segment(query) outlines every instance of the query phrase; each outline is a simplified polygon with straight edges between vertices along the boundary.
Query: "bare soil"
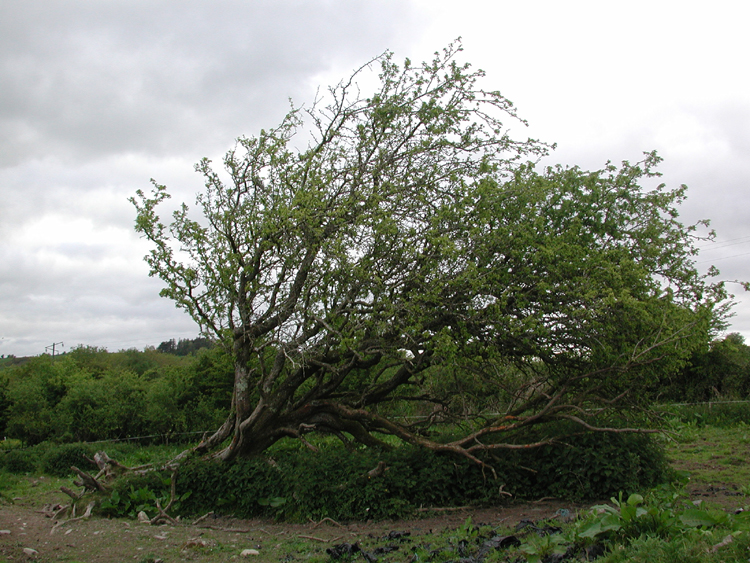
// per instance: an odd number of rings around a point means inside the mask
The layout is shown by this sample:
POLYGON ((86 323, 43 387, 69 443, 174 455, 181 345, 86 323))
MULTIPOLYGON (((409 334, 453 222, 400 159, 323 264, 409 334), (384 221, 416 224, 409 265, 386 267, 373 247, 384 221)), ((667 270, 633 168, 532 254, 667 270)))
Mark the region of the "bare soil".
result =
POLYGON ((558 509, 567 509, 573 514, 587 507, 554 500, 481 509, 462 509, 431 513, 423 518, 397 521, 340 523, 329 520, 299 524, 277 523, 270 521, 209 517, 194 525, 194 520, 180 522, 176 525, 151 526, 126 519, 105 519, 94 516, 86 519, 57 525, 43 511, 45 504, 66 503, 66 496, 54 491, 17 499, 0 507, 0 563, 35 560, 42 562, 95 562, 108 563, 132 561, 147 563, 182 561, 202 561, 219 562, 249 559, 256 562, 329 561, 326 549, 340 543, 376 545, 388 544, 388 534, 395 532, 412 544, 422 541, 428 535, 458 528, 470 517, 473 524, 485 524, 494 527, 512 527, 522 520, 540 521, 555 518, 558 509), (242 550, 257 549, 258 555, 242 555, 242 550))

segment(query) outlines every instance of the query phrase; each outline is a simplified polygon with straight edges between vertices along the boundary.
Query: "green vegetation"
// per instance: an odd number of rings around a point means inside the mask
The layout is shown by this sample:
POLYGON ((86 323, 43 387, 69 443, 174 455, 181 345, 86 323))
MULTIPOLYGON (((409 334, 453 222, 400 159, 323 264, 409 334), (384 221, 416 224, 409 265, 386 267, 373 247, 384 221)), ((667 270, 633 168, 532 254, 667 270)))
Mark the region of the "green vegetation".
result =
MULTIPOLYGON (((660 400, 684 403, 736 399, 745 399, 750 397, 750 347, 744 343, 744 338, 739 334, 733 333, 720 340, 714 340, 694 352, 686 366, 677 372, 664 376, 655 391, 660 400)), ((750 419, 744 422, 750 423, 750 419)))
MULTIPOLYGON (((597 504, 577 515, 560 510, 555 520, 506 522, 498 528, 466 521, 462 527, 426 534, 363 535, 355 544, 325 544, 305 538, 275 538, 263 551, 263 562, 292 557, 310 561, 365 560, 360 552, 375 554, 382 563, 465 561, 499 563, 592 560, 608 563, 639 561, 646 563, 714 563, 747 560, 750 552, 750 491, 742 488, 747 476, 728 471, 722 474, 706 473, 705 461, 748 446, 748 429, 742 422, 718 427, 681 422, 676 415, 669 421, 672 439, 666 441, 669 458, 680 467, 691 469, 689 480, 672 472, 670 482, 613 494, 609 502, 597 504), (737 494, 717 497, 691 496, 707 483, 721 482, 737 494)), ((498 483, 463 461, 414 449, 398 450, 365 460, 342 448, 336 440, 322 439, 316 444, 322 451, 310 458, 290 447, 271 449, 265 458, 241 460, 233 464, 187 463, 179 482, 179 511, 188 514, 210 507, 226 514, 237 508, 265 517, 321 520, 325 515, 345 516, 347 511, 371 508, 364 517, 383 517, 386 509, 398 514, 427 491, 463 502, 474 494, 494 504, 501 502, 494 486, 498 483), (376 460, 385 460, 389 469, 377 477, 365 477, 376 460), (382 493, 393 485, 406 502, 397 504, 382 493), (220 503, 206 501, 208 493, 213 488, 220 503), (302 506, 309 508, 319 502, 317 511, 302 512, 302 506)), ((99 513, 131 517, 140 509, 153 517, 156 499, 163 505, 169 496, 169 473, 134 475, 116 482, 115 493, 100 504, 99 513)), ((43 494, 69 481, 37 476, 43 464, 75 455, 80 445, 38 445, 31 449, 38 464, 32 478, 0 470, 0 501, 10 502, 13 497, 43 494)), ((113 444, 109 452, 130 465, 166 461, 176 454, 177 447, 113 444)), ((216 543, 201 552, 206 561, 222 561, 238 552, 227 543, 216 543)), ((613 468, 618 462, 612 451, 600 454, 613 468)), ((588 461, 580 460, 579 478, 585 478, 588 461)), ((626 443, 622 451, 643 449, 643 444, 626 443)), ((559 461, 569 470, 574 454, 559 461)), ((551 457, 534 467, 543 468, 552 461, 551 457)), ((508 466, 517 466, 519 459, 508 460, 508 466)), ((503 476, 502 465, 497 465, 498 477, 503 476)), ((625 441, 637 437, 626 434, 625 441)))
POLYGON ((328 517, 337 520, 374 520, 411 516, 418 507, 488 506, 504 502, 511 496, 517 500, 553 497, 572 499, 601 498, 621 490, 634 491, 653 486, 667 478, 666 460, 656 444, 643 435, 595 436, 571 437, 569 444, 524 451, 515 451, 488 460, 494 472, 463 459, 411 447, 401 447, 388 452, 349 451, 332 442, 315 453, 292 449, 272 448, 266 457, 240 460, 228 465, 200 462, 185 464, 179 471, 178 491, 191 491, 192 495, 184 505, 186 510, 198 514, 215 508, 246 517, 271 516, 280 519, 299 521, 328 517))
POLYGON ((31 358, 22 364, 5 368, 0 373, 0 434, 32 445, 49 440, 68 442, 125 439, 145 436, 165 440, 176 439, 186 441, 186 433, 206 432, 225 417, 230 405, 232 384, 232 359, 219 349, 202 349, 193 356, 182 357, 149 349, 143 351, 131 350, 109 353, 105 350, 82 346, 54 359, 47 355, 31 358))

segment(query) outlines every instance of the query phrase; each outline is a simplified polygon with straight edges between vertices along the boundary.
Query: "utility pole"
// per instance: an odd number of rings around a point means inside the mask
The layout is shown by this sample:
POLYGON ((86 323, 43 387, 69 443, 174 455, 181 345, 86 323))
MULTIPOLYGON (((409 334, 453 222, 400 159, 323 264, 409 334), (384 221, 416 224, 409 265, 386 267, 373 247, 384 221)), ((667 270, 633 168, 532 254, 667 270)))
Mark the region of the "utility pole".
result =
POLYGON ((58 345, 63 346, 63 342, 58 342, 56 343, 51 344, 53 345, 47 346, 45 348, 45 352, 47 352, 50 348, 52 351, 52 357, 54 360, 56 347, 58 345))

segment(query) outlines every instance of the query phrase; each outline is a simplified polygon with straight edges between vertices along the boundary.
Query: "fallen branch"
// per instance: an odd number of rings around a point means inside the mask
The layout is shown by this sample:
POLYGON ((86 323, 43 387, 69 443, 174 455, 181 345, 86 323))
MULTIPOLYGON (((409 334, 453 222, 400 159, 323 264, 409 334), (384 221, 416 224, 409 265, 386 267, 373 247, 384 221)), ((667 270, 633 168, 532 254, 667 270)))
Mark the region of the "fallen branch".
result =
POLYGON ((192 525, 194 525, 194 526, 201 522, 210 516, 214 515, 214 511, 210 511, 204 515, 193 522, 192 525))
POLYGON ((63 512, 68 509, 68 505, 52 504, 46 504, 42 509, 34 512, 44 514, 47 518, 51 518, 55 519, 63 512))
POLYGON ((319 538, 314 536, 303 535, 299 535, 296 537, 304 539, 308 539, 324 543, 332 543, 342 539, 343 536, 341 536, 331 539, 326 540, 326 539, 319 538))
POLYGON ((50 531, 51 536, 57 528, 63 525, 68 524, 79 521, 89 518, 94 507, 96 503, 93 501, 88 504, 86 509, 83 515, 79 517, 69 519, 65 521, 60 521, 56 523, 50 531))
POLYGON ((96 478, 72 465, 71 468, 80 478, 80 481, 73 481, 78 486, 83 486, 86 490, 103 492, 107 492, 107 488, 96 480, 96 478))
POLYGON ((166 507, 162 509, 160 502, 157 498, 156 502, 156 506, 159 512, 158 515, 151 519, 150 524, 155 525, 164 520, 168 521, 173 524, 178 523, 174 518, 167 514, 167 512, 172 506, 176 497, 176 479, 177 471, 173 470, 171 475, 170 492, 170 499, 166 507))
POLYGON ((228 528, 219 526, 209 525, 203 525, 198 527, 201 529, 210 529, 220 531, 238 533, 248 533, 252 531, 251 529, 247 528, 248 529, 242 528, 228 528))
POLYGON ((159 513, 149 521, 150 525, 156 525, 160 523, 165 520, 174 525, 178 523, 176 519, 167 514, 166 510, 168 510, 169 506, 165 509, 162 509, 161 505, 158 499, 156 501, 156 506, 159 513))
POLYGON ((51 517, 53 521, 56 521, 66 513, 69 507, 69 505, 62 505, 59 509, 52 514, 51 517))
POLYGON ((286 533, 285 531, 282 531, 277 534, 266 530, 263 528, 259 528, 259 531, 261 531, 269 535, 271 535, 277 537, 286 533))
POLYGON ((66 487, 62 486, 61 488, 60 486, 61 493, 62 492, 69 496, 75 501, 79 500, 83 495, 83 493, 77 493, 74 491, 66 487))

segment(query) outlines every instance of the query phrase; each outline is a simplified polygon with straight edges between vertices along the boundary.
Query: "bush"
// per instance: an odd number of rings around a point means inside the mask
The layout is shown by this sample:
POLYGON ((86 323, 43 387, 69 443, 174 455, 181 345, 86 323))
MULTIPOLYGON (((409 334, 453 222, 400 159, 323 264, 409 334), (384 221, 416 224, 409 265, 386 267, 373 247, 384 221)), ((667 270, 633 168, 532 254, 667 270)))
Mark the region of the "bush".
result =
MULTIPOLYGON (((156 505, 157 501, 163 506, 167 506, 170 496, 171 475, 156 471, 143 474, 128 474, 117 480, 112 484, 112 489, 109 495, 101 500, 98 510, 105 516, 124 516, 135 517, 143 510, 150 518, 156 515, 156 505)), ((173 506, 175 510, 179 509, 180 498, 173 506)))
MULTIPOLYGON (((606 498, 620 491, 629 493, 652 487, 664 481, 669 474, 669 466, 664 452, 649 435, 624 433, 619 434, 599 433, 587 433, 566 439, 567 445, 545 446, 530 454, 528 460, 521 462, 536 470, 531 480, 533 496, 542 495, 576 500, 606 498)), ((529 498, 520 491, 515 491, 517 496, 529 498)))
POLYGON ((16 474, 33 473, 38 471, 39 465, 39 455, 34 449, 13 449, 5 452, 0 452, 0 469, 4 469, 9 473, 16 474))
POLYGON ((66 444, 52 447, 42 456, 41 463, 42 471, 50 475, 61 477, 65 477, 73 474, 70 466, 75 466, 83 470, 88 472, 91 466, 90 462, 86 458, 91 459, 95 451, 95 447, 82 444, 66 444))
POLYGON ((574 500, 603 498, 621 491, 630 492, 650 487, 665 480, 669 470, 665 457, 657 442, 647 435, 625 434, 586 434, 569 438, 566 445, 549 446, 525 451, 512 450, 487 456, 487 462, 495 471, 477 465, 466 459, 405 446, 390 452, 372 450, 348 451, 338 444, 329 444, 316 453, 285 447, 272 448, 267 456, 228 463, 193 461, 182 467, 178 476, 178 493, 192 492, 182 508, 185 513, 200 513, 216 509, 242 517, 271 517, 296 521, 328 517, 338 520, 360 520, 408 517, 419 506, 433 507, 497 504, 507 499, 503 493, 508 492, 518 499, 530 499, 551 496, 574 500), (372 478, 367 475, 381 462, 388 468, 382 475, 372 478))
POLYGON ((694 405, 689 405, 674 407, 670 408, 668 412, 675 415, 682 423, 691 424, 701 427, 708 425, 723 428, 731 427, 741 424, 750 424, 750 402, 737 402, 735 403, 713 403, 694 405))

